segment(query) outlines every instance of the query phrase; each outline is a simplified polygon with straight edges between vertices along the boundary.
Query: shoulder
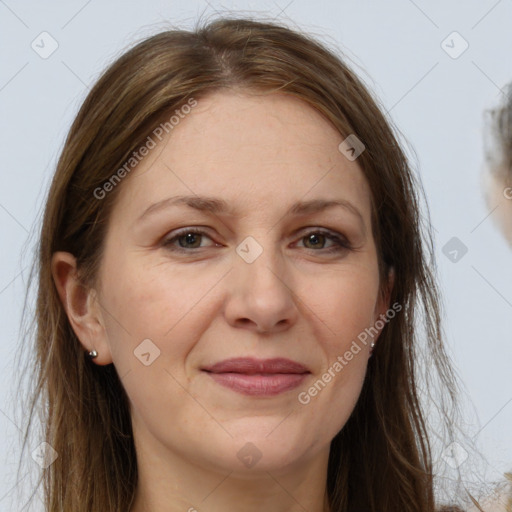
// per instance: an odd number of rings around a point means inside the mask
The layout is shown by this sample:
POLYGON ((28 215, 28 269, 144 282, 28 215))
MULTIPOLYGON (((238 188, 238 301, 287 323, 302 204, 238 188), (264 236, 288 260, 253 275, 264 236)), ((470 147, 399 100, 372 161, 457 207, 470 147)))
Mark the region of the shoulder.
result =
POLYGON ((467 512, 480 512, 481 509, 485 512, 512 512, 512 481, 506 481, 499 484, 491 495, 480 502, 480 509, 475 506, 470 507, 467 512))

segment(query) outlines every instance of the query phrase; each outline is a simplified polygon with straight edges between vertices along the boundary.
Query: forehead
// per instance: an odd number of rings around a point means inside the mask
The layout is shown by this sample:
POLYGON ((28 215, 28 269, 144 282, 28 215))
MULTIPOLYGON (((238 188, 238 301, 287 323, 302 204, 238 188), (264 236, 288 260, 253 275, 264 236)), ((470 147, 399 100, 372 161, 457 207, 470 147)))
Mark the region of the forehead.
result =
POLYGON ((356 161, 349 161, 337 148, 345 137, 315 109, 297 98, 282 94, 254 94, 245 92, 221 91, 197 100, 197 105, 187 114, 182 114, 169 132, 141 162, 124 182, 119 200, 123 215, 139 214, 150 204, 178 194, 215 196, 225 199, 239 216, 243 216, 256 209, 261 214, 274 212, 302 199, 347 200, 356 204, 369 224, 371 207, 369 189, 363 173, 356 161))

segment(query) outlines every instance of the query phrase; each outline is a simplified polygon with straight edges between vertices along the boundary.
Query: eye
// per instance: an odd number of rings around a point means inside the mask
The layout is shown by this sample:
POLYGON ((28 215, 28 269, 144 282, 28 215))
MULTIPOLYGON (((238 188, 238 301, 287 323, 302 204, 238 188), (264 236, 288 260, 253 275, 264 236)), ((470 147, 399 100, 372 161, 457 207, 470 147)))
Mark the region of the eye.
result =
POLYGON ((163 246, 170 250, 183 251, 187 251, 187 249, 195 249, 202 248, 201 242, 203 237, 210 238, 205 232, 199 229, 191 228, 187 228, 178 232, 171 238, 164 240, 163 246), (176 246, 176 241, 179 245, 176 246))
MULTIPOLYGON (((306 249, 314 252, 329 253, 341 252, 351 250, 351 246, 348 240, 342 234, 321 229, 316 229, 308 232, 298 240, 302 241, 306 249), (325 247, 326 242, 330 242, 331 246, 325 247)), ((215 246, 219 247, 222 245, 216 243, 208 245, 201 244, 204 238, 211 240, 205 231, 197 228, 184 228, 176 233, 170 238, 166 239, 162 242, 162 246, 171 251, 180 252, 194 252, 194 250, 215 246)))
POLYGON ((307 249, 315 251, 321 251, 329 253, 350 250, 351 248, 350 244, 343 236, 336 233, 324 230, 317 230, 319 229, 309 232, 301 238, 307 249), (325 249, 325 243, 328 239, 333 245, 325 249))

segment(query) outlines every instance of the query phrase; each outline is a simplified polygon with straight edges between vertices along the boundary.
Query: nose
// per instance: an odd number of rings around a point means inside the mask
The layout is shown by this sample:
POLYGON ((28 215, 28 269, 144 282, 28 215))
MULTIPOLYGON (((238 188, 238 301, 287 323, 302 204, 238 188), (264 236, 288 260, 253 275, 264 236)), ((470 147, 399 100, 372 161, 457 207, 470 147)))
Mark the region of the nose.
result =
POLYGON ((293 283, 285 262, 281 256, 271 249, 265 248, 257 258, 250 263, 237 254, 235 258, 234 268, 230 273, 229 297, 225 306, 225 315, 229 324, 238 328, 245 328, 260 334, 265 334, 281 332, 288 329, 297 321, 298 313, 297 302, 298 298, 293 289, 293 283))

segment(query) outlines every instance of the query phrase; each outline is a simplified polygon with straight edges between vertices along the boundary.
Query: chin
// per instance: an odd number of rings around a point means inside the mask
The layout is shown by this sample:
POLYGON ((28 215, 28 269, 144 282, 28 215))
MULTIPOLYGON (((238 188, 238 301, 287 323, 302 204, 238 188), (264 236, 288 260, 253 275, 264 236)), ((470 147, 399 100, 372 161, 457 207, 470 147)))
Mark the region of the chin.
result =
POLYGON ((267 430, 255 429, 248 429, 244 435, 234 435, 232 439, 216 446, 219 453, 213 457, 217 464, 223 465, 225 470, 233 471, 245 475, 253 475, 257 472, 277 472, 298 463, 312 447, 306 444, 304 435, 299 436, 289 435, 285 432, 268 434, 267 430))

